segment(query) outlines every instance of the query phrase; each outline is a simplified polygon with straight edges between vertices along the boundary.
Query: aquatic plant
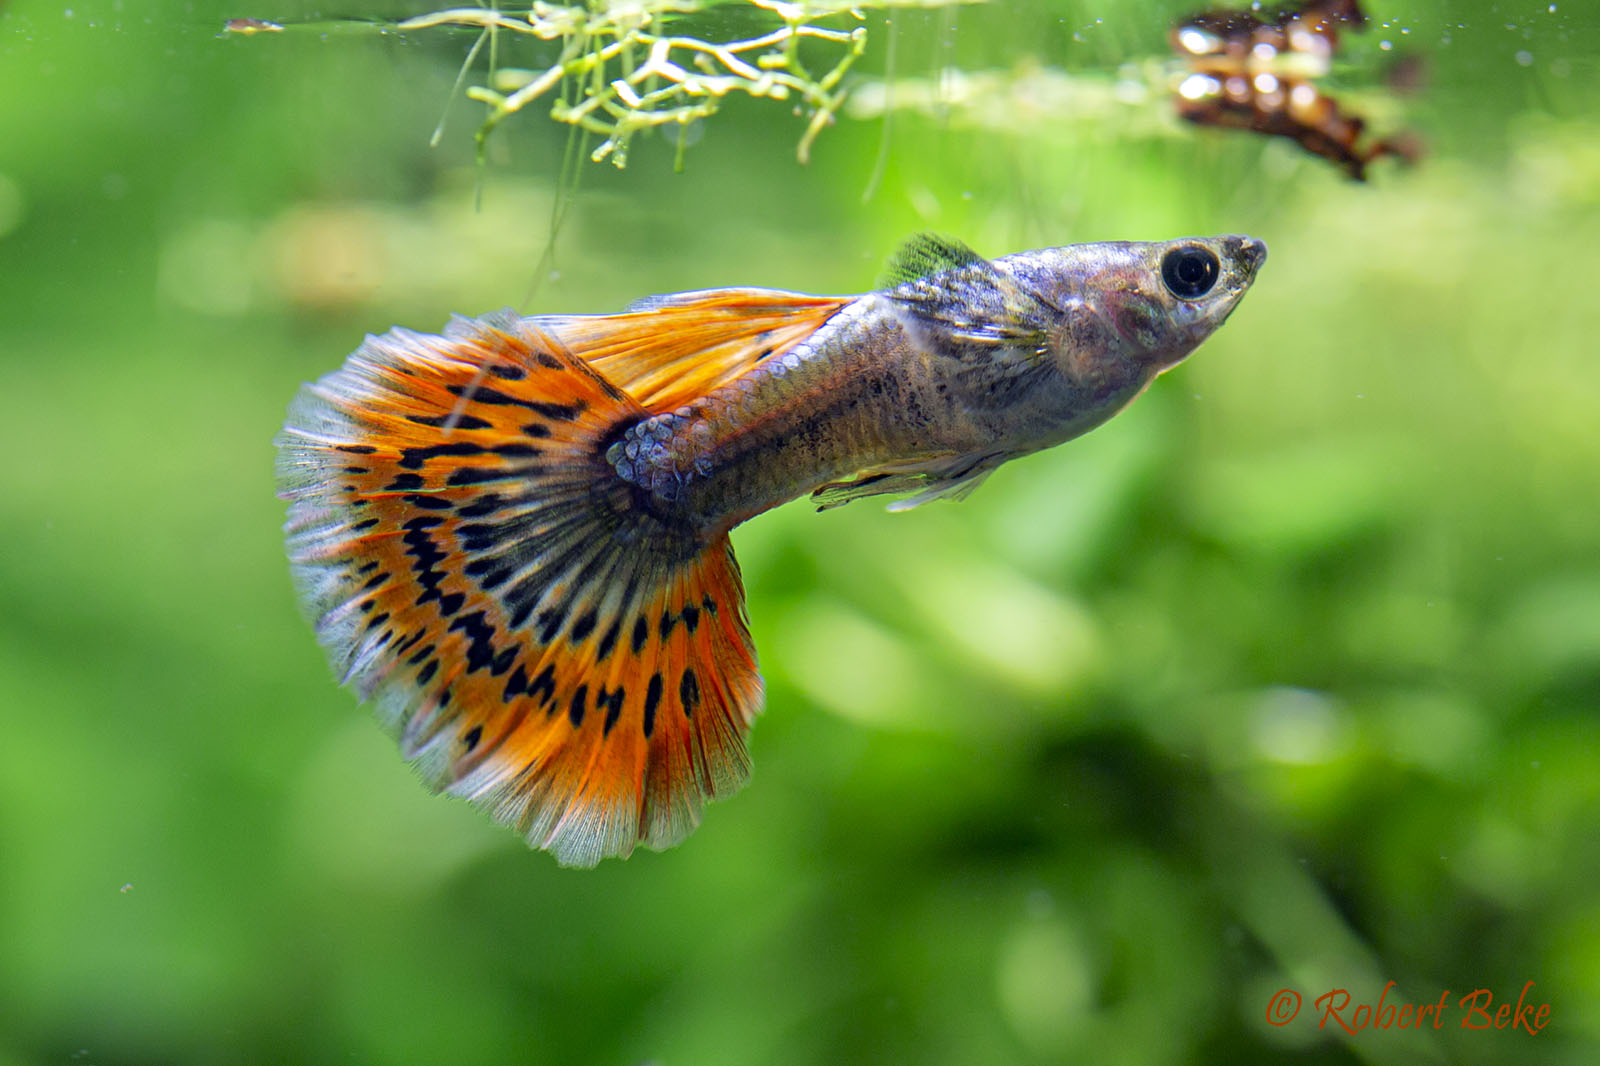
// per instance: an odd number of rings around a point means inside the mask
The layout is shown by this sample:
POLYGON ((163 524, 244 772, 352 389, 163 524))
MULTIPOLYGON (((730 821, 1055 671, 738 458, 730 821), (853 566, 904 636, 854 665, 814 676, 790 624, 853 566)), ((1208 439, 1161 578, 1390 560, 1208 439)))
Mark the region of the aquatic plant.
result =
POLYGON ((488 45, 488 84, 467 86, 465 95, 490 109, 478 131, 479 147, 501 122, 548 98, 550 118, 603 138, 588 157, 625 167, 631 138, 644 130, 677 128, 677 166, 681 168, 692 125, 715 114, 732 93, 780 102, 793 101, 810 116, 797 148, 797 159, 806 163, 815 138, 837 115, 847 95, 841 81, 867 47, 864 9, 900 7, 947 7, 980 0, 870 0, 860 3, 831 0, 745 0, 744 6, 758 8, 780 25, 753 36, 722 40, 673 31, 684 19, 724 5, 713 0, 594 0, 586 5, 536 4, 513 15, 493 6, 451 8, 409 18, 393 25, 400 32, 452 27, 478 28, 479 35, 462 68, 458 89, 488 45), (499 67, 497 61, 498 34, 561 42, 558 58, 540 68, 499 67), (858 23, 846 29, 818 24, 840 18, 858 23), (802 44, 823 45, 802 58, 802 44))

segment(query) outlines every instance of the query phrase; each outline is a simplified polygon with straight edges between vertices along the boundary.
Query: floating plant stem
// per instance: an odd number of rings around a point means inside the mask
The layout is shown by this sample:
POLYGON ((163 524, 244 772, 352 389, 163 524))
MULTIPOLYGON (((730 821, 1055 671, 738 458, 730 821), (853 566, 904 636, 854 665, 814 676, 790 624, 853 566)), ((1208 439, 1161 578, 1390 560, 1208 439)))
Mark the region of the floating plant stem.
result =
MULTIPOLYGON (((842 80, 867 47, 865 26, 821 25, 826 20, 861 22, 865 9, 899 7, 947 8, 981 0, 884 0, 800 2, 742 0, 782 22, 771 30, 740 40, 713 40, 682 31, 691 17, 721 5, 714 0, 594 0, 586 6, 534 3, 529 9, 507 12, 494 5, 444 8, 394 22, 359 24, 384 32, 428 32, 458 28, 478 33, 451 94, 461 91, 487 40, 490 54, 488 83, 467 85, 464 95, 489 107, 477 137, 480 154, 486 139, 500 123, 548 97, 548 117, 602 137, 588 157, 624 167, 630 140, 637 132, 678 125, 675 165, 682 167, 688 125, 716 114, 723 99, 735 93, 776 101, 798 100, 810 114, 796 149, 800 162, 807 162, 814 140, 839 112, 847 98, 842 80), (559 53, 550 65, 528 71, 511 87, 497 68, 501 33, 560 44, 559 53)), ((226 29, 236 33, 257 32, 254 20, 235 20, 226 29)), ((442 118, 432 143, 443 137, 442 118)))

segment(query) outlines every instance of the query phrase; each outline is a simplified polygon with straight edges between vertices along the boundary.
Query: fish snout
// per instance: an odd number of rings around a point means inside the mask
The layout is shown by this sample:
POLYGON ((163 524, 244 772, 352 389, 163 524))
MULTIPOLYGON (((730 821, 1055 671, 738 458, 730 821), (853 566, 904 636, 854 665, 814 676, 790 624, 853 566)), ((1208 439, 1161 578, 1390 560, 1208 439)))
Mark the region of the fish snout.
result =
POLYGON ((1252 278, 1267 258, 1267 247, 1264 241, 1244 236, 1231 236, 1227 239, 1227 250, 1232 258, 1239 264, 1246 276, 1252 278))

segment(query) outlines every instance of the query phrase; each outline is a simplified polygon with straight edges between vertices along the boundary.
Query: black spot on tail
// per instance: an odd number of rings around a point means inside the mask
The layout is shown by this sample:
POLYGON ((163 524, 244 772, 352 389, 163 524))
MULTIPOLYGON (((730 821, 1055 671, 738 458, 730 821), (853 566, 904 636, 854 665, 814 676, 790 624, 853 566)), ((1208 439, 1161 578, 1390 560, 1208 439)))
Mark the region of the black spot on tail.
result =
POLYGON ((507 583, 514 572, 511 564, 497 555, 486 555, 481 559, 474 559, 462 568, 462 572, 470 578, 477 578, 478 587, 487 593, 507 583))
POLYGON ((449 414, 436 416, 416 415, 407 415, 407 420, 417 424, 435 428, 449 427, 454 429, 471 430, 491 428, 492 423, 471 415, 463 414, 453 417, 449 414))
POLYGON ((602 663, 607 659, 615 647, 620 632, 621 622, 619 618, 612 622, 600 641, 596 654, 596 664, 602 663))
POLYGON ((464 518, 477 518, 486 516, 500 509, 506 502, 500 494, 491 492, 475 498, 463 504, 457 508, 457 514, 464 518))
POLYGON ((587 409, 587 405, 581 401, 568 404, 561 404, 537 401, 528 401, 523 404, 549 420, 572 422, 587 409))
POLYGON ((643 706, 643 734, 647 740, 653 734, 656 712, 663 693, 663 680, 660 672, 655 672, 649 680, 643 706))
POLYGON ((413 559, 412 568, 416 581, 425 590, 414 600, 417 605, 439 598, 438 585, 446 574, 436 566, 445 560, 446 556, 439 548, 427 531, 433 527, 442 524, 443 520, 436 516, 422 515, 409 520, 401 526, 405 531, 402 540, 405 546, 405 553, 413 559))
POLYGON ((551 703, 555 694, 554 673, 554 664, 547 664, 543 671, 539 674, 528 688, 528 694, 537 698, 541 707, 551 703))
POLYGON ((576 644, 587 638, 594 629, 597 622, 597 613, 593 608, 579 616, 573 623, 569 632, 569 642, 576 644))
POLYGON ((571 725, 575 728, 580 727, 585 715, 588 690, 586 685, 579 685, 574 692, 568 708, 568 714, 571 725))
POLYGON ((605 707, 605 716, 603 728, 603 736, 609 734, 619 717, 625 696, 625 689, 622 685, 613 691, 609 692, 602 687, 599 691, 596 698, 596 708, 605 707))
POLYGON ((521 477, 532 478, 545 472, 545 468, 537 465, 525 465, 516 467, 489 466, 483 467, 461 467, 452 472, 446 483, 449 487, 463 487, 513 479, 521 477))
POLYGON ((692 717, 701 702, 701 693, 697 677, 694 668, 684 668, 679 687, 679 694, 686 717, 692 717))
POLYGON ((528 679, 522 666, 518 665, 512 672, 505 685, 502 695, 502 701, 507 703, 528 690, 528 679))
POLYGON ((549 645, 560 630, 568 612, 567 604, 563 603, 553 607, 540 611, 535 621, 539 628, 539 640, 541 644, 549 645))
POLYGON ((402 467, 411 470, 419 470, 430 459, 449 456, 456 457, 483 454, 485 449, 479 445, 463 441, 454 441, 440 444, 403 449, 398 463, 402 467))
POLYGON ((470 402, 488 405, 512 405, 537 409, 535 402, 525 400, 505 393, 495 388, 479 384, 471 385, 453 384, 447 387, 449 392, 459 397, 464 397, 470 402))
POLYGON ((467 639, 466 658, 467 672, 470 674, 490 666, 496 656, 492 639, 496 632, 493 626, 486 621, 486 612, 477 611, 457 617, 449 624, 449 631, 461 631, 467 639))

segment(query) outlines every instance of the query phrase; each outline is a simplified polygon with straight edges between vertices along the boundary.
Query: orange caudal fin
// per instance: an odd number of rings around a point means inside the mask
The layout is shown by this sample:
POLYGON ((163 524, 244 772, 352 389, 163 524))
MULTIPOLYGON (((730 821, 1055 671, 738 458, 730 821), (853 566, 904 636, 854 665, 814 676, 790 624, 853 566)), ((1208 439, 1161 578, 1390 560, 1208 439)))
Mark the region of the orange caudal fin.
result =
POLYGON ((703 544, 695 532, 643 511, 600 454, 608 433, 646 413, 643 406, 532 321, 504 313, 475 320, 457 319, 440 337, 397 330, 368 340, 335 372, 301 389, 277 443, 279 492, 289 503, 287 540, 298 596, 337 674, 367 700, 431 787, 466 797, 568 865, 589 866, 643 844, 660 849, 682 840, 698 823, 704 801, 734 792, 749 775, 745 736, 763 698, 736 564, 725 535, 703 544))

